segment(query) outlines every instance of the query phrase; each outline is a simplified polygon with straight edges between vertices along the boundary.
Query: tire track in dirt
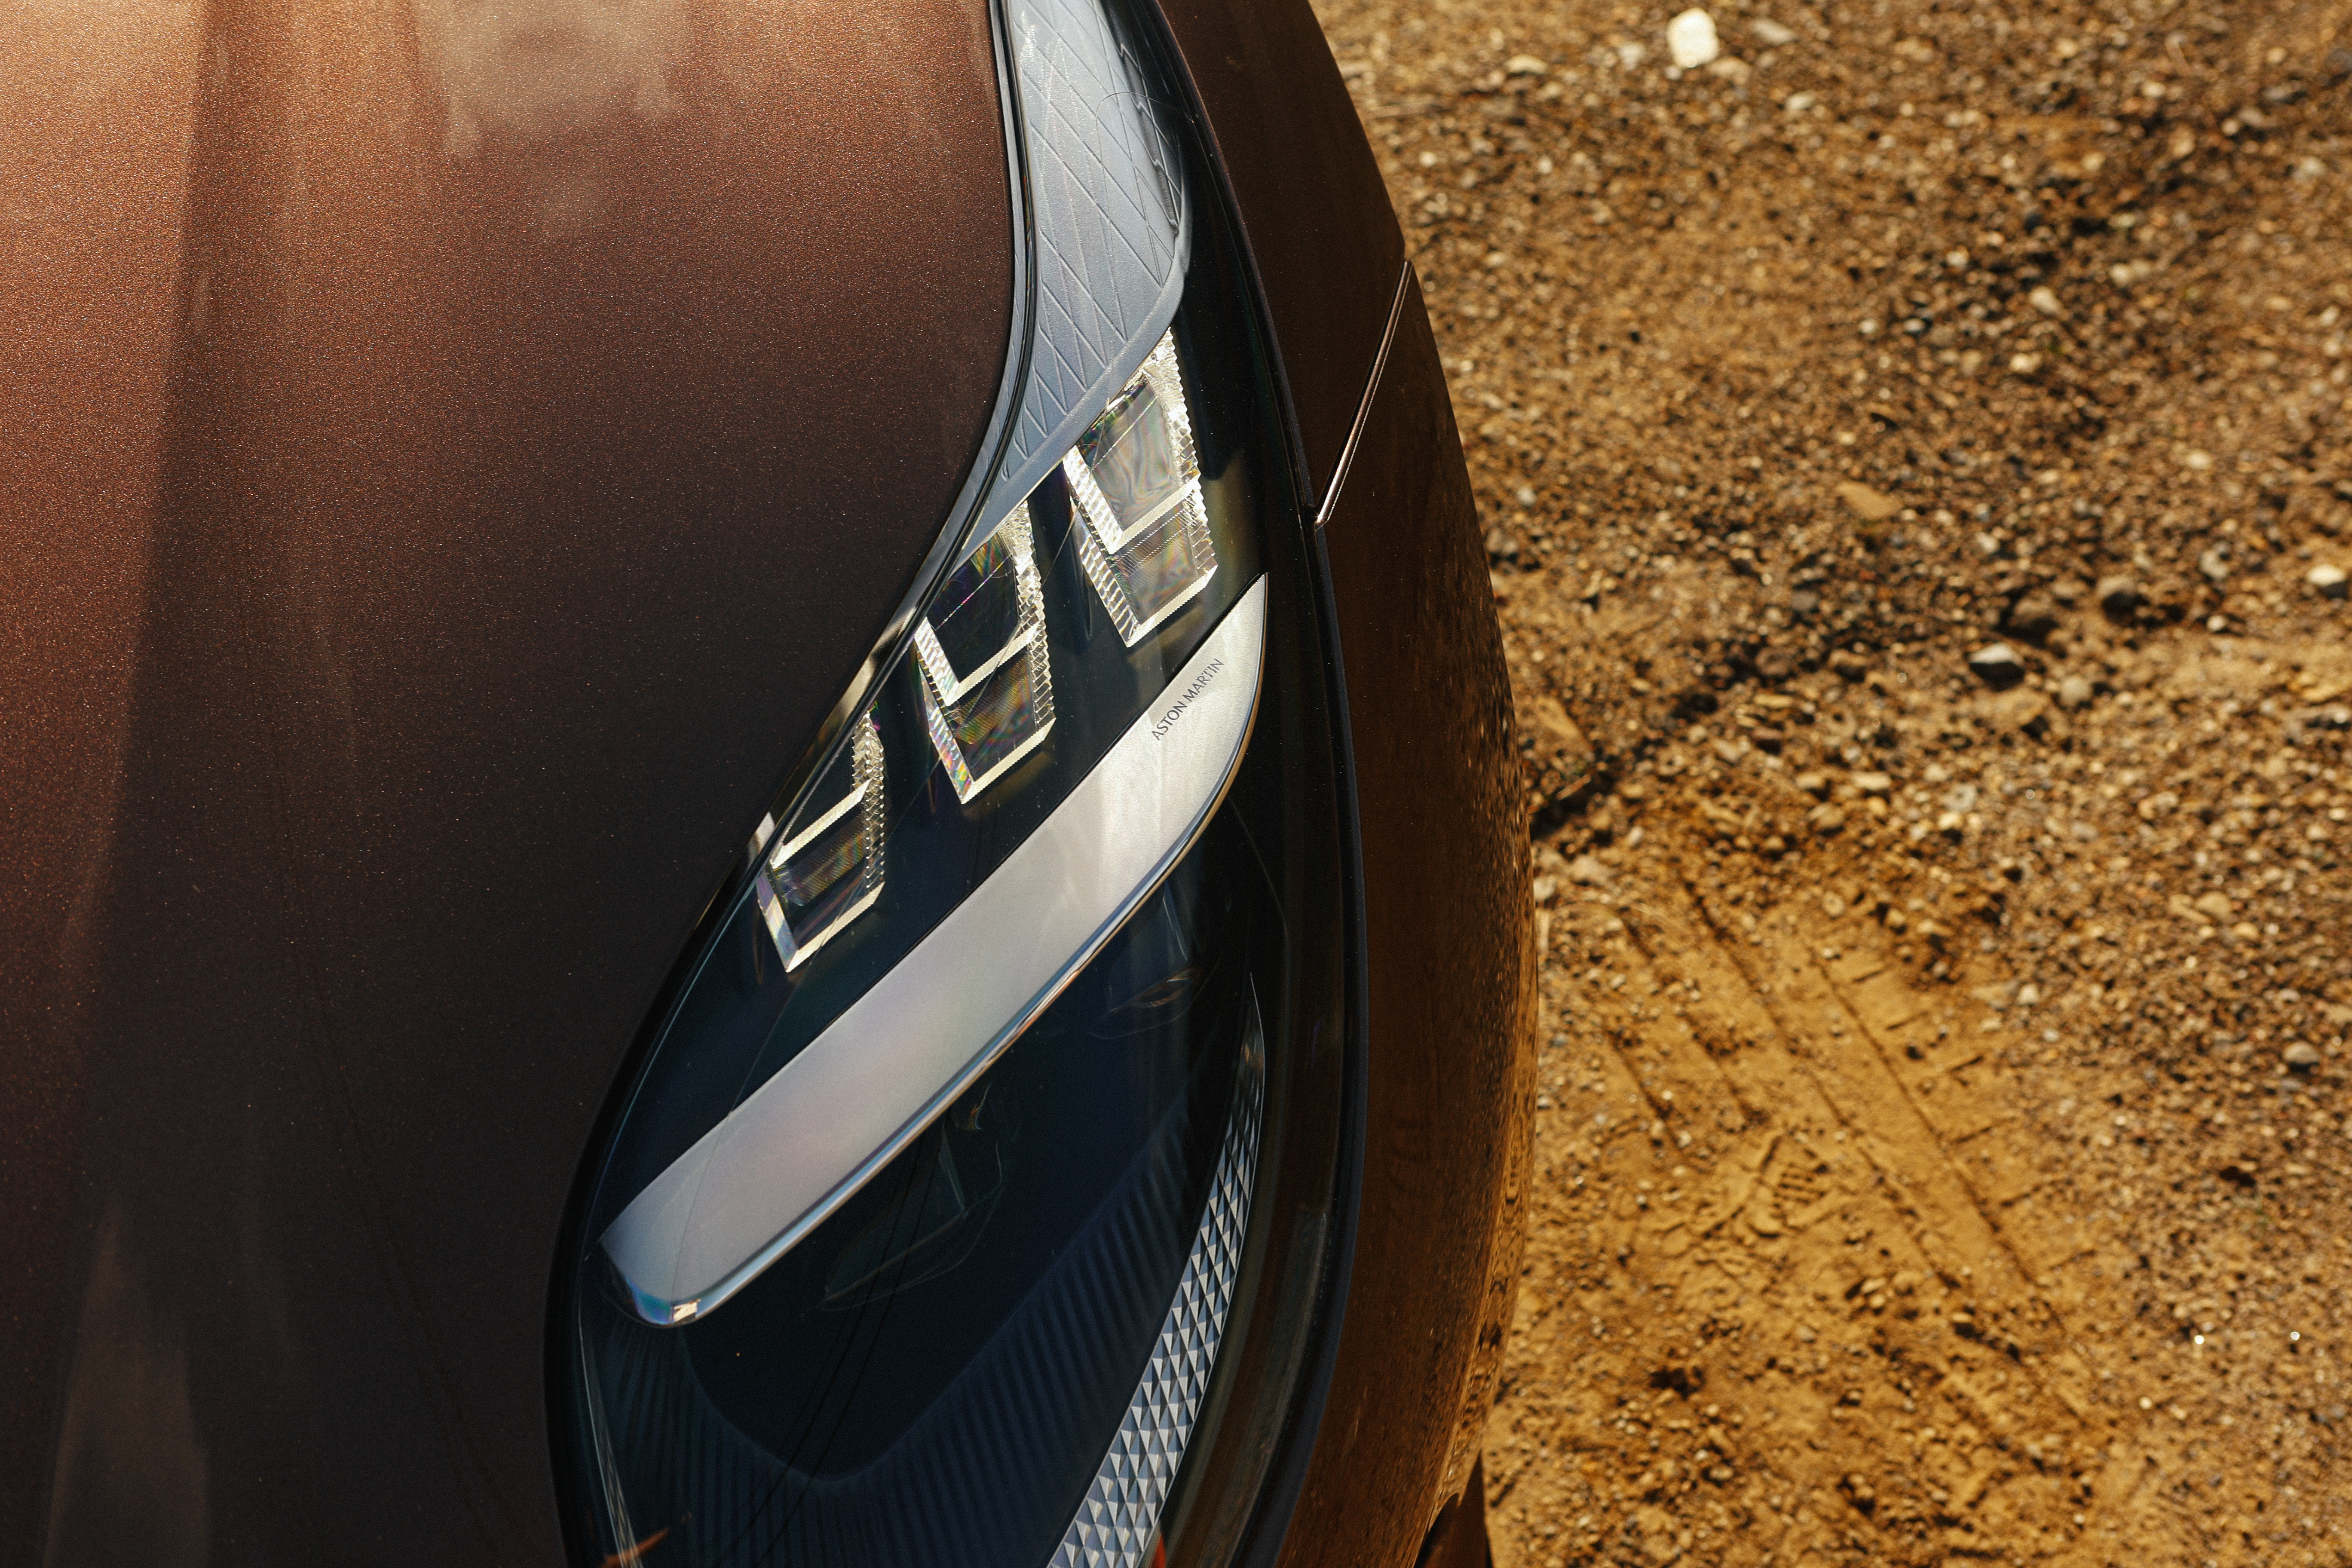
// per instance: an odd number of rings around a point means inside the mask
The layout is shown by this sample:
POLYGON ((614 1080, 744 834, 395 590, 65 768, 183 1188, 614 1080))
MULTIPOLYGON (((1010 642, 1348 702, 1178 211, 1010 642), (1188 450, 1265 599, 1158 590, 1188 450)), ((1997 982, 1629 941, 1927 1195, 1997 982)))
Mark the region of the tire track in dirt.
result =
POLYGON ((1533 1235, 1486 1460, 1498 1552, 1507 1564, 2011 1562, 2345 1568, 2352 1563, 2352 607, 2310 574, 2352 566, 2352 292, 2340 242, 2351 226, 2352 8, 2343 0, 2139 7, 1709 3, 1727 56, 1694 73, 1661 53, 1674 4, 1317 0, 1393 196, 1444 353, 1505 626, 1549 916, 1533 1235))
MULTIPOLYGON (((1914 1563, 1972 1559, 2102 1564, 2128 1539, 2135 1556, 2202 1563, 2206 1553, 2158 1483, 2179 1467, 2185 1426, 2137 1403, 2131 1255, 2095 1216, 2072 1213, 2025 1098, 2082 1084, 2054 1067, 2030 1086, 2001 1059, 2017 1043, 1966 986, 1916 983, 1915 954, 1872 915, 1895 904, 1847 878, 1846 888, 1762 915, 1694 882, 1582 895, 1546 921, 1554 1017, 1538 1104, 1536 1239, 1487 1456, 1498 1562, 1793 1563, 1848 1556, 1914 1563)), ((1659 862, 1701 865, 1698 846, 1659 862)))

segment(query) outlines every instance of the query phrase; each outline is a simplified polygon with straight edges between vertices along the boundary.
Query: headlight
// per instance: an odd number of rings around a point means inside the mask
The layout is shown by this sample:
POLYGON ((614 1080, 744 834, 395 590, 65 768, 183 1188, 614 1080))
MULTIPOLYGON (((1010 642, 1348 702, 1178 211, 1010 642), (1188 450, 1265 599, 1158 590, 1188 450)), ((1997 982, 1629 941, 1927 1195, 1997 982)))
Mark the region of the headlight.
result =
POLYGON ((1184 179, 1173 119, 1124 26, 1091 0, 1008 12, 1035 245, 1034 338, 1002 449, 968 532, 819 763, 761 827, 677 988, 586 1185, 559 1316, 585 1560, 730 1563, 1136 1563, 1148 1555, 1198 1431, 1233 1427, 1244 1494, 1284 1420, 1322 1289, 1340 1108, 1342 853, 1316 589, 1255 338, 1222 219, 1184 179), (1215 1399, 1213 1374, 1243 1355, 1255 1365, 1247 1393, 1215 1399), (1293 1267, 1261 1279, 1256 1260, 1278 1251, 1293 1267))

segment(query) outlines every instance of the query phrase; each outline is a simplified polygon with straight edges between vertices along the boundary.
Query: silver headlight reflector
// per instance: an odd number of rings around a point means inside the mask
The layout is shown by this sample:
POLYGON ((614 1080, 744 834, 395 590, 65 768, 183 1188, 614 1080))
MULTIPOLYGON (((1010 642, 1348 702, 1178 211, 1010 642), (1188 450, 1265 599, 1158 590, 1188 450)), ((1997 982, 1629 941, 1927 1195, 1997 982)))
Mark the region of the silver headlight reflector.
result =
POLYGON ((1016 1031, 1118 926, 1198 832, 1239 759, 1255 710, 1265 620, 1265 584, 1255 584, 1105 758, 1004 862, 900 962, 630 1202, 602 1238, 647 1321, 681 1323, 724 1302, 824 1218, 984 1070, 1016 1031))

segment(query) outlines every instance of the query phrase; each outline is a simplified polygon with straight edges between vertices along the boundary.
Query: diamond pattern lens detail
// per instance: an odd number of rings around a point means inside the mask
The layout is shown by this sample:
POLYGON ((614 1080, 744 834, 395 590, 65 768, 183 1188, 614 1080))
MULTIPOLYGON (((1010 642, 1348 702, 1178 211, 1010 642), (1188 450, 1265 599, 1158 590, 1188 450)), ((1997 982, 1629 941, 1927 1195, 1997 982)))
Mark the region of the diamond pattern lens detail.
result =
MULTIPOLYGON (((842 791, 823 806, 812 805, 813 821, 778 844, 769 854, 754 886, 761 912, 788 971, 794 969, 876 901, 883 884, 883 755, 878 731, 870 714, 858 720, 849 746, 827 773, 825 785, 842 791)), ((817 800, 828 800, 828 789, 820 789, 817 800)))
POLYGON ((1151 1554, 1160 1512, 1192 1434, 1231 1307, 1248 1219, 1262 1120, 1265 1047, 1254 994, 1231 1116, 1199 1227, 1172 1302, 1121 1426, 1048 1568, 1139 1568, 1151 1554))
POLYGON ((929 616, 918 626, 915 642, 927 732, 961 802, 968 802, 1042 742, 1055 721, 1049 650, 1045 630, 1042 580, 1035 564, 1031 518, 1025 500, 950 578, 929 616))
POLYGON ((1171 333, 1164 333, 1140 370, 1062 460, 1076 515, 1076 536, 1080 565, 1130 647, 1207 586, 1218 564, 1208 525, 1189 412, 1171 333))
POLYGON ((1032 363, 999 479, 1004 494, 1027 495, 1086 426, 1089 416, 1130 374, 1140 349, 1171 320, 1183 287, 1190 224, 1171 107, 1153 100, 1150 76, 1125 44, 1099 0, 1013 0, 1009 6, 1028 148, 1028 185, 1035 242, 1037 306, 1032 363))

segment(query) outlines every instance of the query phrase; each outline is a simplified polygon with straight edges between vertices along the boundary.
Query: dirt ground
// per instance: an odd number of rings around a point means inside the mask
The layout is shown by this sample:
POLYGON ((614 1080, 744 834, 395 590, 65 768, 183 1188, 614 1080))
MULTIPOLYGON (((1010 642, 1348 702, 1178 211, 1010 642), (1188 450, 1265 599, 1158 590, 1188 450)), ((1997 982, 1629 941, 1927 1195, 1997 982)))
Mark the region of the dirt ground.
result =
POLYGON ((1716 61, 1672 69, 1667 10, 1580 0, 1321 0, 1321 14, 1382 160, 1441 335, 1485 520, 1536 793, 1545 1005, 1534 1237, 1485 1464, 1498 1563, 2352 1563, 2351 1329, 2352 616, 2327 568, 2352 568, 2352 4, 2241 0, 1717 5, 1716 61))

